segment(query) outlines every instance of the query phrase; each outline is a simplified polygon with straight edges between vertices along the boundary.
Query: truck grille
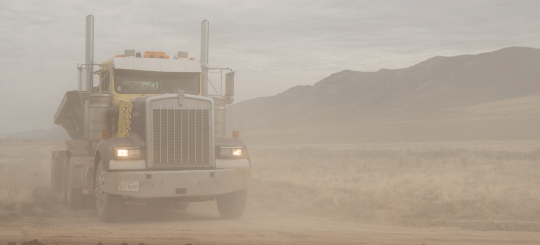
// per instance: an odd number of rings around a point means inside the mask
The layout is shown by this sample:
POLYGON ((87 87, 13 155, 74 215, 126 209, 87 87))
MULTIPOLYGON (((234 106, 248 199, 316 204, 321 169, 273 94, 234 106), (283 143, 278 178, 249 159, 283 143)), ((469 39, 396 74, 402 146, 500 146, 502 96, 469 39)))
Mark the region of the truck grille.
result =
POLYGON ((211 164, 210 157, 210 125, 209 110, 203 109, 153 109, 153 167, 207 167, 211 164))

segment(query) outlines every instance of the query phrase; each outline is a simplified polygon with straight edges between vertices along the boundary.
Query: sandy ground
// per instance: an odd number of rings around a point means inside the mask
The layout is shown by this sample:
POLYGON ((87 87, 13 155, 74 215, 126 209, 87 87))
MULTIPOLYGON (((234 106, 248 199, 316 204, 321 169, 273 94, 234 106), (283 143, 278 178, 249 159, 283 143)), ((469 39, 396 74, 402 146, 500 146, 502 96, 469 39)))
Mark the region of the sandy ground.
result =
POLYGON ((536 232, 508 232, 494 231, 486 232, 437 227, 425 228, 412 228, 333 221, 321 218, 266 212, 250 204, 241 220, 221 220, 214 203, 201 203, 190 206, 187 211, 165 210, 158 210, 138 205, 128 205, 122 223, 101 223, 95 216, 95 210, 72 211, 65 209, 55 217, 39 218, 25 218, 15 221, 0 223, 0 243, 5 244, 10 241, 19 242, 37 239, 42 243, 55 244, 119 244, 124 242, 130 244, 255 244, 424 244, 540 244, 540 234, 536 232))
MULTIPOLYGON (((223 220, 219 216, 215 202, 192 203, 186 211, 166 209, 155 209, 139 204, 126 204, 122 221, 118 223, 103 223, 98 220, 94 209, 77 210, 73 211, 64 206, 59 208, 55 214, 34 215, 11 218, 0 219, 0 244, 11 242, 19 243, 36 239, 45 244, 123 244, 249 244, 460 244, 540 244, 540 233, 520 231, 479 231, 448 227, 408 227, 396 225, 370 224, 331 219, 314 215, 303 215, 286 212, 280 212, 270 208, 258 199, 250 199, 242 219, 236 220, 223 220)), ((34 180, 23 182, 29 186, 48 183, 44 172, 21 171, 14 167, 13 172, 3 171, 0 177, 6 179, 13 178, 21 180, 28 179, 34 180)), ((29 166, 46 171, 48 158, 29 166)), ((60 146, 59 144, 49 145, 39 144, 40 152, 47 152, 60 146)), ((3 170, 11 170, 4 165, 3 170)))

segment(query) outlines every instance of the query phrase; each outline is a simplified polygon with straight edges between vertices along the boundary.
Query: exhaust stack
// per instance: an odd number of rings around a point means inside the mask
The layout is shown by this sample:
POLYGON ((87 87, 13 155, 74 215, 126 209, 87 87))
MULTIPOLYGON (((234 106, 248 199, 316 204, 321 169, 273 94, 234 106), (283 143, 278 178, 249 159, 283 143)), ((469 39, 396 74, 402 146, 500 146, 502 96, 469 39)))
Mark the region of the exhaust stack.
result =
MULTIPOLYGON (((208 96, 207 87, 209 82, 208 78, 209 58, 209 20, 203 20, 201 24, 201 47, 200 58, 201 66, 203 70, 203 77, 202 96, 208 96)), ((226 113, 226 105, 224 99, 221 97, 211 97, 214 101, 214 115, 215 137, 225 137, 225 131, 226 123, 225 119, 226 113)))
POLYGON ((94 52, 94 19, 93 15, 88 15, 86 18, 86 46, 85 53, 86 75, 86 91, 88 92, 92 92, 93 84, 93 74, 94 52))
POLYGON ((209 59, 208 60, 209 54, 209 21, 207 20, 203 20, 201 24, 201 47, 200 58, 201 66, 203 70, 203 75, 202 96, 207 96, 208 73, 209 63, 208 65, 209 59))
MULTIPOLYGON (((94 52, 94 19, 93 15, 88 15, 86 18, 86 30, 85 53, 85 59, 86 79, 86 92, 92 92, 93 86, 93 74, 94 52)), ((90 114, 89 110, 90 104, 88 98, 84 102, 85 104, 84 127, 84 139, 90 139, 90 114)))

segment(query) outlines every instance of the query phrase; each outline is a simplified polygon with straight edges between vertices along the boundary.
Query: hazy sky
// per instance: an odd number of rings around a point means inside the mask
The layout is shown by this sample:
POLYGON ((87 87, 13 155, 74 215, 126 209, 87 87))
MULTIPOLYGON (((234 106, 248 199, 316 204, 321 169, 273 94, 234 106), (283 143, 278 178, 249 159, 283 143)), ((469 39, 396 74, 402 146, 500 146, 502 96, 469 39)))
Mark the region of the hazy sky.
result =
MULTIPOLYGON (((76 63, 84 63, 85 16, 92 13, 95 18, 95 62, 101 62, 127 49, 164 51, 172 56, 178 51, 188 51, 190 56, 199 60, 200 24, 203 19, 210 20, 210 67, 232 67, 236 72, 236 102, 257 97, 274 95, 296 85, 313 84, 333 73, 346 69, 362 71, 376 71, 382 68, 405 68, 435 55, 452 56, 463 54, 474 54, 512 46, 540 47, 540 7, 540 0, 464 0, 460 1, 426 0, 379 1, 367 0, 240 1, 73 1, 26 1, 0 0, 0 134, 52 127, 54 114, 65 92, 77 88, 77 76, 76 63)), ((213 75, 212 82, 217 83, 219 79, 213 75)))

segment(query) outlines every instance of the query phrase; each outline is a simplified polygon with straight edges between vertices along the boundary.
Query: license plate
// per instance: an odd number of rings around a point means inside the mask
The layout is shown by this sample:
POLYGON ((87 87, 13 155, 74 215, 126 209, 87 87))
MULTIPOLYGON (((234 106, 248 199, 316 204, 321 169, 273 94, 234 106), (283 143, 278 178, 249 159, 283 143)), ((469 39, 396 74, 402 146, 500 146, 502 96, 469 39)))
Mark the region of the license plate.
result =
POLYGON ((124 191, 138 191, 139 187, 139 181, 122 181, 120 185, 119 190, 124 191))

